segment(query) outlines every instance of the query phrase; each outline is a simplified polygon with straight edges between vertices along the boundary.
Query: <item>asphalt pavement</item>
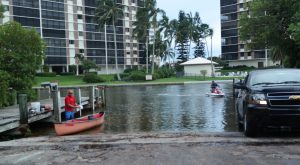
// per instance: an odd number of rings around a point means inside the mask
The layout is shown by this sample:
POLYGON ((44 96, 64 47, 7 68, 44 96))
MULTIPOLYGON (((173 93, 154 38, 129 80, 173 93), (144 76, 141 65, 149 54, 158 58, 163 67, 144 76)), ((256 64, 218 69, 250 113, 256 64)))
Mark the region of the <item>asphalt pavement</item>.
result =
POLYGON ((86 164, 121 165, 196 165, 202 164, 215 165, 231 164, 246 165, 271 165, 283 164, 296 165, 300 164, 300 140, 299 136, 274 136, 254 138, 246 138, 240 133, 150 133, 128 134, 105 134, 87 135, 54 137, 46 137, 26 138, 12 141, 0 142, 0 164, 60 164, 78 164, 82 165, 86 164))

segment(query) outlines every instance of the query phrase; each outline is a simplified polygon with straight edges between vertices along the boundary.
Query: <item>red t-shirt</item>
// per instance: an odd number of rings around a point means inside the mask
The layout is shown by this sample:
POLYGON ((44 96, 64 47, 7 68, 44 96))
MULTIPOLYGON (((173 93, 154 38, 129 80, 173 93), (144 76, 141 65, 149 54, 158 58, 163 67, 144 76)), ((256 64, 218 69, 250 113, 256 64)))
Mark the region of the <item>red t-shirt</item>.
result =
POLYGON ((74 105, 75 107, 76 103, 76 100, 74 96, 69 96, 68 94, 65 98, 65 111, 67 111, 71 112, 75 109, 74 108, 67 105, 71 104, 69 105, 74 105))

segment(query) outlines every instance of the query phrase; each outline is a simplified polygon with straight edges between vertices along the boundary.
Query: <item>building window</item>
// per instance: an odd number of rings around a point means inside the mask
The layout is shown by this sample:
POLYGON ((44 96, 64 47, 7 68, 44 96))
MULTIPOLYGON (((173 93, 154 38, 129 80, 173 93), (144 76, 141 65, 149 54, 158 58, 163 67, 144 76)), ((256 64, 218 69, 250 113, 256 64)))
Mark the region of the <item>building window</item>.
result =
POLYGON ((79 53, 84 53, 84 49, 79 49, 79 53))
POLYGON ((125 32, 130 32, 129 28, 125 28, 125 32))
POLYGON ((82 19, 82 15, 77 15, 78 20, 79 19, 82 19))
POLYGON ((83 32, 81 31, 79 31, 79 36, 83 36, 83 32))
POLYGON ((69 40, 69 44, 74 44, 74 40, 69 40))
POLYGON ((77 6, 77 10, 80 11, 82 11, 82 7, 81 6, 77 6))

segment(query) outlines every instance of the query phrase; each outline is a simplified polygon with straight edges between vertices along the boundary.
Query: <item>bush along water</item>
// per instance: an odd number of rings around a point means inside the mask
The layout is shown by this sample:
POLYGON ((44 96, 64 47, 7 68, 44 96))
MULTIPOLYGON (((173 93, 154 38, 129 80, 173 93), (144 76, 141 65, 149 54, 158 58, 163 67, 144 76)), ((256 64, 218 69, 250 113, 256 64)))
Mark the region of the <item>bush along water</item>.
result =
POLYGON ((83 81, 87 83, 100 83, 105 82, 105 80, 96 74, 94 73, 86 73, 83 78, 83 81))
MULTIPOLYGON (((145 69, 140 70, 134 69, 127 69, 123 71, 125 72, 119 75, 123 81, 145 81, 146 73, 145 69)), ((153 75, 153 79, 169 78, 170 77, 174 76, 175 72, 176 71, 172 68, 166 67, 168 66, 164 66, 156 69, 154 74, 153 75)), ((117 80, 116 74, 115 76, 115 80, 117 80)))

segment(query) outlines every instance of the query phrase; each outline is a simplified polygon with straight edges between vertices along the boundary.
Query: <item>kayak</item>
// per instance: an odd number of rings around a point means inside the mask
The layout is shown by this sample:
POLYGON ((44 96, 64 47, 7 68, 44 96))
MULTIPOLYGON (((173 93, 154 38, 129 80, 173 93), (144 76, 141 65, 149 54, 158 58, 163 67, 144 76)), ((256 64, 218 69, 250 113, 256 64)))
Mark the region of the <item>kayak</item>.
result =
POLYGON ((104 123, 104 119, 105 113, 103 112, 102 112, 95 114, 86 116, 79 118, 74 119, 66 121, 67 122, 56 123, 54 124, 56 133, 59 136, 73 134, 87 130, 97 126, 99 126, 104 123))

